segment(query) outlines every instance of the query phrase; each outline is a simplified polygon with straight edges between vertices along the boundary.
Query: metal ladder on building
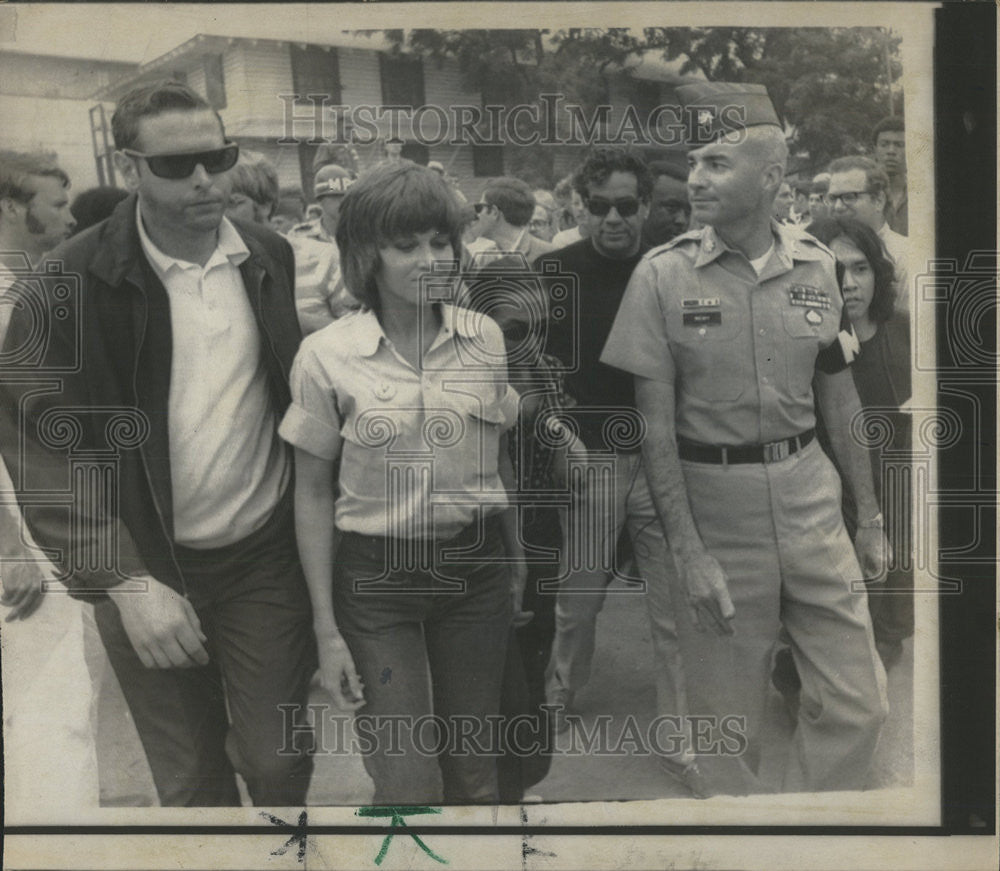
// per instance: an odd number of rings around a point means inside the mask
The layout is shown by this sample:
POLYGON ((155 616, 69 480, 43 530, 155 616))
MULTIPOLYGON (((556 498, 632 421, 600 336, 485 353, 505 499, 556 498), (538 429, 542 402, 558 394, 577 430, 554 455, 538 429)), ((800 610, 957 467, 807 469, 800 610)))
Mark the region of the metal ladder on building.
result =
POLYGON ((116 186, 116 179, 112 156, 114 150, 109 133, 108 119, 103 104, 98 104, 89 109, 92 144, 99 183, 102 186, 116 186))

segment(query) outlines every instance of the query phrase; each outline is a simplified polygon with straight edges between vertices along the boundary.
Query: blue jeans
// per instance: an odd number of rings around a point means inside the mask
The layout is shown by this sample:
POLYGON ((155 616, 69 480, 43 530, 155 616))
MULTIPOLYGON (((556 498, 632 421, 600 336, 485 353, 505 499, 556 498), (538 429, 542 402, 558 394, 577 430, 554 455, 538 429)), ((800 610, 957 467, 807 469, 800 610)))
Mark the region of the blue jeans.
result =
POLYGON ((468 548, 459 562, 437 547, 431 568, 420 570, 387 570, 390 539, 344 532, 338 547, 333 589, 334 614, 364 685, 365 705, 357 715, 356 726, 366 768, 375 783, 375 805, 496 803, 498 796, 495 754, 474 752, 476 747, 492 748, 488 716, 497 717, 511 615, 510 587, 498 519, 493 516, 477 529, 475 523, 444 546, 468 548))
POLYGON ((104 645, 123 690, 147 756, 162 806, 239 806, 241 802, 233 770, 243 775, 254 805, 303 806, 312 773, 311 736, 292 729, 292 719, 283 714, 282 705, 305 709, 310 679, 316 667, 309 598, 295 546, 291 501, 287 493, 266 526, 234 545, 203 551, 174 546, 191 600, 207 638, 210 662, 206 667, 156 669, 143 666, 124 629, 117 607, 109 598, 95 603, 95 619, 104 645))

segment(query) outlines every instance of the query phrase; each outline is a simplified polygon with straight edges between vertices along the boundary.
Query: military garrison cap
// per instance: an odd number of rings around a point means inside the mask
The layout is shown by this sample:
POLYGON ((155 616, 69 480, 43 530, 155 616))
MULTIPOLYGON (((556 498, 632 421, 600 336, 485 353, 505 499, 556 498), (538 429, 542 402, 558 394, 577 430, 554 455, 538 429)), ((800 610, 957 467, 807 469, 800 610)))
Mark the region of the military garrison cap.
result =
POLYGON ((696 82, 679 86, 676 90, 686 124, 686 141, 689 146, 696 147, 710 143, 720 137, 752 126, 767 125, 782 126, 765 87, 759 84, 712 82, 696 82))

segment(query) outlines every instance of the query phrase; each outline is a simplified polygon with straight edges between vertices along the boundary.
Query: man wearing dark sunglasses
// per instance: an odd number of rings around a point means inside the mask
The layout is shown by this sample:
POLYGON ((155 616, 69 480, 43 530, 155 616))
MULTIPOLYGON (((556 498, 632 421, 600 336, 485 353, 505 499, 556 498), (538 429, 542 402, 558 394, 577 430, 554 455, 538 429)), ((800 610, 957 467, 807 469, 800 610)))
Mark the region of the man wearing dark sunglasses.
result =
MULTIPOLYGON (((552 244, 532 234, 529 225, 536 206, 534 193, 526 183, 513 177, 502 177, 488 181, 479 202, 473 205, 476 216, 473 228, 477 235, 493 242, 501 256, 520 254, 529 265, 542 255, 555 249, 552 244)), ((499 261, 491 261, 491 268, 505 265, 499 261)), ((509 258, 513 261, 521 262, 520 258, 509 258)), ((481 258, 479 262, 486 262, 481 258)))
MULTIPOLYGON (((565 519, 564 576, 556 601, 556 627, 547 702, 558 707, 556 729, 568 727, 578 692, 588 683, 595 649, 596 623, 610 582, 626 568, 617 564, 617 544, 623 530, 627 530, 639 573, 645 582, 654 646, 658 656, 657 685, 657 713, 671 718, 683 713, 680 666, 671 611, 662 606, 670 558, 646 483, 640 454, 642 425, 637 415, 632 377, 600 362, 600 355, 633 270, 646 250, 642 235, 654 182, 648 169, 637 156, 621 148, 596 148, 574 175, 573 183, 585 206, 586 237, 537 260, 536 271, 559 276, 552 289, 574 275, 578 298, 569 317, 559 317, 566 303, 553 295, 546 350, 568 367, 564 387, 577 404, 566 413, 572 417, 595 470, 610 461, 609 475, 593 474, 590 486, 576 494, 565 519)), ((696 796, 704 797, 699 772, 690 755, 664 754, 663 769, 696 796)), ((664 735, 664 745, 668 750, 677 737, 664 735)), ((641 580, 630 579, 633 593, 641 580)))
MULTIPOLYGON (((66 276, 81 276, 79 332, 60 324, 57 294, 49 301, 52 327, 39 369, 60 371, 61 390, 22 396, 14 386, 0 397, 4 414, 13 416, 23 404, 26 420, 25 466, 53 491, 66 488, 66 454, 34 439, 41 416, 50 408, 70 409, 80 423, 78 451, 102 452, 115 445, 117 469, 111 512, 98 514, 80 499, 73 511, 40 508, 28 517, 39 542, 64 556, 70 589, 94 602, 97 627, 131 709, 162 805, 239 805, 235 771, 243 776, 254 804, 284 806, 304 803, 312 761, 296 749, 295 732, 280 706, 304 706, 314 665, 308 597, 296 552, 291 507, 291 461, 275 428, 290 400, 287 376, 300 340, 293 290, 294 264, 289 243, 265 227, 241 222, 238 229, 224 217, 230 194, 227 172, 238 158, 238 146, 226 140, 220 116, 197 93, 173 81, 142 85, 122 97, 112 119, 116 167, 131 194, 106 221, 63 244, 50 255, 66 276), (137 419, 137 438, 129 440, 108 425, 106 415, 116 409, 137 419)), ((20 310, 13 317, 6 347, 21 348, 34 327, 30 310, 20 310)))

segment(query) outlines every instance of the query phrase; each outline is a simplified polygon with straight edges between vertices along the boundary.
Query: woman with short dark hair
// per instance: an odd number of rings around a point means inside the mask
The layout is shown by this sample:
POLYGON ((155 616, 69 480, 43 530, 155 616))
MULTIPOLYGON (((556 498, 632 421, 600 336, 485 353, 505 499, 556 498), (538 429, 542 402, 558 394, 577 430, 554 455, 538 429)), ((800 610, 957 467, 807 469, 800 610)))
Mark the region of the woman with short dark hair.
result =
POLYGON ((523 592, 525 568, 506 492, 513 484, 505 435, 518 416, 518 396, 508 385, 503 335, 490 318, 450 304, 460 248, 461 211, 447 184, 437 173, 414 164, 388 164, 359 179, 345 194, 336 233, 346 285, 365 306, 304 339, 291 375, 293 401, 279 430, 296 453, 296 526, 301 557, 312 599, 322 683, 343 709, 361 709, 356 724, 366 767, 375 782, 375 805, 497 802, 496 758, 475 749, 490 744, 490 719, 496 720, 509 629, 523 592))

